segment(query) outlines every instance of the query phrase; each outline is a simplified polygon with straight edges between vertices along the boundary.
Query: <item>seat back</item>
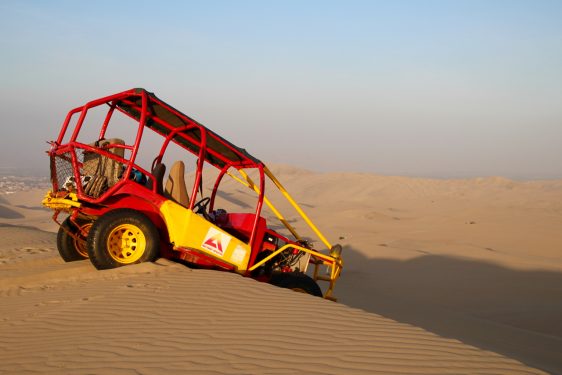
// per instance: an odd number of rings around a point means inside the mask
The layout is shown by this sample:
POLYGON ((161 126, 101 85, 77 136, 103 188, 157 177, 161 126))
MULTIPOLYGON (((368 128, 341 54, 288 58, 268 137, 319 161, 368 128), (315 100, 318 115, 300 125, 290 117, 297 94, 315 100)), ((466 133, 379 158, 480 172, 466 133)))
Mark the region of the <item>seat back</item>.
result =
MULTIPOLYGON (((121 176, 122 170, 122 163, 110 158, 106 157, 101 157, 102 169, 103 173, 107 178, 109 187, 113 186, 118 181, 121 176)), ((102 147, 105 145, 114 144, 123 145, 126 143, 121 139, 115 138, 104 140, 100 145, 102 147)), ((108 149, 109 152, 122 158, 124 157, 124 149, 122 148, 113 147, 108 149)))
POLYGON ((148 188, 152 189, 154 184, 156 184, 156 192, 161 195, 164 195, 163 183, 164 175, 166 170, 166 166, 162 163, 159 163, 155 164, 151 172, 154 177, 154 180, 149 180, 148 188))
MULTIPOLYGON (((90 176, 89 182, 84 185, 85 193, 93 197, 97 198, 108 188, 116 184, 119 180, 122 174, 122 163, 109 157, 103 156, 95 152, 89 152, 85 151, 81 174, 84 176, 90 176)), ((114 138, 95 142, 90 146, 103 147, 112 144, 125 145, 123 139, 114 138)), ((107 151, 122 158, 124 157, 124 148, 113 147, 108 149, 107 151)))
POLYGON ((189 198, 185 182, 185 166, 183 161, 175 161, 171 168, 169 176, 165 186, 165 195, 176 202, 185 207, 189 206, 189 198))

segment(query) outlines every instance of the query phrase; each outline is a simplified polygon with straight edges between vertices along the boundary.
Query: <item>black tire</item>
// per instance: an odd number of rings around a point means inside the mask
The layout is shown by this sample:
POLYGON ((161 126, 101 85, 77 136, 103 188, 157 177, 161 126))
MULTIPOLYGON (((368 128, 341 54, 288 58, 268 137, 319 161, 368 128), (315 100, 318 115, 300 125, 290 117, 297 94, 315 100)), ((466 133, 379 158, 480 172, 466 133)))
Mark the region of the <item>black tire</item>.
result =
MULTIPOLYGON (((71 221, 69 217, 63 222, 59 228, 57 236, 57 248, 61 257, 65 262, 69 262, 83 260, 88 258, 86 240, 85 236, 77 239, 68 233, 77 234, 80 232, 79 228, 71 221)), ((90 224, 89 222, 83 221, 77 221, 78 225, 84 226, 90 224)))
POLYGON ((87 250, 92 264, 98 269, 110 269, 126 265, 152 261, 158 256, 160 243, 158 230, 147 216, 138 211, 130 209, 115 209, 101 216, 94 224, 89 233, 87 241, 87 250))
POLYGON ((310 277, 303 273, 299 273, 294 272, 290 273, 273 273, 270 280, 270 284, 283 288, 285 288, 319 297, 322 297, 323 295, 321 290, 317 283, 310 277))

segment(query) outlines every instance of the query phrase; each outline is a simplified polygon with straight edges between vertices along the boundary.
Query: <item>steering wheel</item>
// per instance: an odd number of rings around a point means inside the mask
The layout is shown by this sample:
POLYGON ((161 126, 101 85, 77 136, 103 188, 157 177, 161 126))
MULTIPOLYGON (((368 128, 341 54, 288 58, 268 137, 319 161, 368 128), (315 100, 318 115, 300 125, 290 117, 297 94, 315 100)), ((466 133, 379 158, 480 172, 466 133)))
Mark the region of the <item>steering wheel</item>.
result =
POLYGON ((211 218, 207 212, 207 207, 210 202, 210 197, 205 197, 200 200, 194 205, 194 212, 198 214, 202 214, 202 215, 205 219, 210 221, 212 219, 211 218))

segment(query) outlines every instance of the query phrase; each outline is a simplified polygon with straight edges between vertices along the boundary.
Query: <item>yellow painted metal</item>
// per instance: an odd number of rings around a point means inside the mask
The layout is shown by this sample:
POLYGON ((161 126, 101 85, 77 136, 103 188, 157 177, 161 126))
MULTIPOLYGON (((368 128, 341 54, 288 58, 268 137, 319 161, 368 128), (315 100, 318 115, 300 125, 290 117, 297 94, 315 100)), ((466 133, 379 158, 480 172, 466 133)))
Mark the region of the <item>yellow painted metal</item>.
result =
POLYGON ((253 265, 249 270, 252 271, 262 265, 282 252, 290 248, 299 250, 304 252, 309 253, 314 257, 326 263, 337 265, 341 265, 341 259, 337 259, 314 250, 309 249, 301 246, 290 244, 286 244, 259 262, 253 265))
MULTIPOLYGON (((276 178, 268 168, 264 166, 264 172, 276 186, 279 190, 309 226, 328 249, 332 247, 330 243, 314 224, 308 217, 279 181, 276 178)), ((301 238, 296 231, 286 220, 283 216, 269 200, 266 196, 263 200, 285 226, 295 237, 299 241, 301 238)), ((239 170, 239 173, 247 180, 245 181, 228 172, 228 175, 240 183, 254 190, 258 195, 260 192, 259 188, 243 170, 239 170)))
MULTIPOLYGON (((326 281, 330 283, 323 298, 336 301, 332 294, 335 284, 341 273, 343 266, 343 261, 340 254, 330 254, 330 256, 303 247, 292 245, 287 245, 282 247, 261 261, 252 266, 249 270, 253 271, 288 248, 294 248, 311 254, 315 266, 314 277, 314 281, 326 281), (319 275, 319 266, 325 266, 329 267, 329 277, 319 275)), ((268 168, 264 167, 264 172, 274 184, 328 249, 333 250, 332 245, 308 217, 296 202, 268 168)), ((287 222, 283 216, 269 200, 264 194, 264 201, 277 217, 293 235, 299 241, 301 238, 293 227, 287 222)), ((243 170, 238 171, 246 181, 239 178, 228 172, 229 176, 240 183, 252 189, 259 195, 261 190, 243 170)))
POLYGON ((116 261, 123 264, 130 264, 140 260, 146 249, 146 238, 142 230, 137 226, 133 224, 121 224, 111 231, 107 239, 107 247, 110 257, 116 261))
POLYGON ((287 244, 274 252, 250 268, 249 270, 252 271, 264 264, 282 252, 290 248, 297 249, 304 252, 311 253, 315 267, 313 279, 316 281, 320 280, 329 282, 329 286, 324 295, 324 298, 335 301, 336 300, 332 295, 335 284, 341 273, 343 266, 343 260, 339 257, 335 257, 323 254, 316 251, 295 245, 287 244), (319 266, 323 265, 329 267, 330 271, 329 277, 324 277, 319 275, 319 266))
MULTIPOLYGON (((296 231, 288 222, 280 212, 264 194, 264 201, 266 204, 272 211, 280 221, 290 232, 297 240, 301 240, 301 237, 296 231)), ((233 175, 229 173, 227 174, 240 183, 248 187, 253 189, 259 196, 260 192, 259 188, 253 181, 243 170, 239 170, 239 173, 247 180, 244 181, 233 175)))
POLYGON ((247 268, 251 253, 250 246, 188 209, 168 199, 161 205, 160 210, 168 229, 169 237, 175 248, 189 248, 197 250, 222 261, 233 265, 238 273, 244 273, 247 268))
POLYGON ((283 186, 272 173, 268 168, 264 166, 264 172, 271 180, 294 208, 313 231, 328 249, 332 247, 330 243, 326 238, 308 217, 300 207, 283 186))
POLYGON ((78 201, 78 199, 75 193, 69 193, 62 197, 58 197, 51 191, 47 192, 42 201, 42 205, 48 208, 55 210, 69 210, 73 207, 79 208, 81 205, 78 201))

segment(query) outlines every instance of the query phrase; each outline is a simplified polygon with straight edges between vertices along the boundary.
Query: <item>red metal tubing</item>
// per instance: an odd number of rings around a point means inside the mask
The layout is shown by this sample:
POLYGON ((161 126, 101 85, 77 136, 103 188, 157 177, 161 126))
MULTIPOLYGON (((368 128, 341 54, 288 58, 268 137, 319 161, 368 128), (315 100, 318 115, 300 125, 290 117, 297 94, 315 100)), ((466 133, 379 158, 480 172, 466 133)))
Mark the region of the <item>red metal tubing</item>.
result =
POLYGON ((204 165, 206 148, 206 131, 204 128, 200 128, 201 132, 201 141, 200 150, 198 158, 196 178, 192 191, 191 200, 188 208, 192 211, 196 201, 197 189, 201 182, 203 165, 204 165))
POLYGON ((222 179, 230 167, 229 163, 222 168, 220 173, 217 177, 211 196, 209 207, 209 212, 212 212, 214 208, 215 199, 218 188, 222 179))
POLYGON ((101 139, 105 138, 105 134, 110 120, 112 116, 115 109, 116 104, 114 103, 110 105, 110 109, 108 111, 101 129, 99 139, 101 139))
MULTIPOLYGON (((173 127, 163 120, 150 114, 146 115, 159 124, 167 128, 168 130, 173 131, 178 128, 173 127)), ((189 118, 183 118, 192 124, 192 126, 186 128, 186 130, 192 127, 196 127, 200 129, 200 131, 204 129, 211 134, 213 138, 220 141, 212 132, 193 120, 189 118)), ((227 159, 222 155, 211 149, 207 149, 208 153, 211 154, 227 164, 231 163, 231 160, 227 159)), ((190 142, 196 145, 200 145, 200 142, 184 133, 179 133, 178 135, 190 142)), ((134 103, 130 101, 122 100, 127 104, 133 108, 140 111, 140 108, 134 103)), ((244 165, 248 164, 251 165, 256 165, 252 161, 243 156, 244 162, 240 163, 244 165)), ((189 152, 194 153, 194 152, 172 139, 174 143, 185 149, 189 152)), ((168 136, 166 135, 156 129, 150 128, 154 131, 164 137, 168 136)), ((119 109, 122 113, 134 119, 135 118, 128 113, 119 109)), ((231 146, 221 142, 225 145, 231 150, 236 151, 231 146)))
POLYGON ((258 167, 260 175, 260 191, 253 227, 249 242, 252 250, 252 259, 250 259, 251 263, 249 266, 253 265, 257 252, 254 247, 256 240, 256 233, 259 220, 263 204, 264 199, 265 181, 263 166, 259 165, 258 167))
POLYGON ((83 122, 89 109, 109 102, 115 100, 128 96, 135 95, 139 95, 134 93, 134 90, 129 90, 124 92, 116 94, 95 100, 89 102, 84 105, 81 109, 81 114, 79 118, 78 122, 74 130, 70 140, 75 141, 83 124, 83 122))
MULTIPOLYGON (((169 143, 176 134, 182 131, 190 129, 196 126, 194 125, 188 125, 190 126, 186 126, 178 128, 174 128, 166 137, 160 151, 159 156, 159 160, 161 161, 163 155, 169 144, 169 143)), ((199 142, 198 144, 199 148, 201 146, 199 142)), ((177 145, 177 142, 173 142, 176 143, 177 145)))
POLYGON ((57 144, 61 144, 68 127, 70 121, 73 115, 82 110, 82 107, 78 107, 68 112, 56 142, 57 144))
MULTIPOLYGON (((151 101, 155 102, 186 121, 191 122, 202 128, 207 129, 202 125, 198 123, 198 122, 184 114, 178 111, 174 108, 154 97, 151 97, 151 101)), ((225 146, 238 155, 241 159, 249 162, 254 165, 256 164, 241 153, 239 151, 226 141, 209 129, 207 130, 213 138, 225 146)))
POLYGON ((142 106, 141 117, 140 117, 138 130, 134 145, 132 150, 130 159, 128 162, 127 167, 125 173, 126 176, 129 176, 131 172, 133 164, 135 161, 142 136, 144 128, 146 123, 147 105, 148 99, 147 101, 147 96, 146 91, 142 91, 141 99, 142 101, 142 106))

